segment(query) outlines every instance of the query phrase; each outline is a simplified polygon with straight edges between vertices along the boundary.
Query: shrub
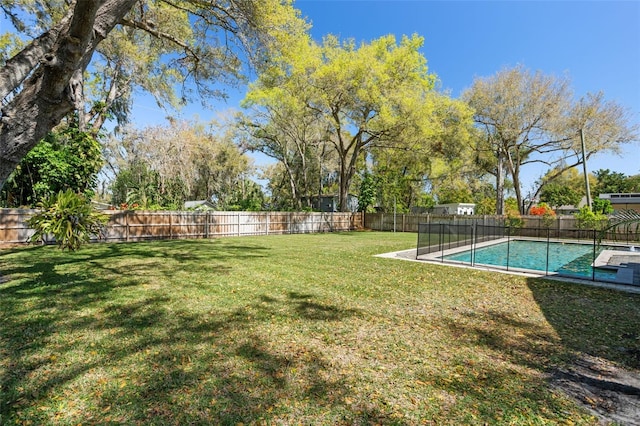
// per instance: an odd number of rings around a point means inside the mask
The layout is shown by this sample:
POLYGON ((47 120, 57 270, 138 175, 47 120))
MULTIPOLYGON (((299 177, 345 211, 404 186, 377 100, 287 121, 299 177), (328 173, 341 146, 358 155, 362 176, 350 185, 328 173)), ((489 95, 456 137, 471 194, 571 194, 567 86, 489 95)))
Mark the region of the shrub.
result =
POLYGON ((69 190, 61 192, 46 199, 39 203, 38 207, 40 211, 28 220, 28 224, 35 232, 31 239, 32 243, 42 242, 49 236, 53 236, 59 248, 75 251, 83 244, 88 242, 92 236, 102 237, 103 227, 107 220, 106 216, 96 211, 85 197, 69 190))
POLYGON ((581 229, 601 229, 606 226, 607 222, 607 216, 599 213, 595 213, 590 210, 588 206, 583 206, 574 216, 577 220, 577 227, 581 229))
POLYGON ((550 206, 543 202, 536 206, 530 208, 530 214, 536 216, 541 216, 543 225, 548 228, 552 226, 555 220, 556 216, 555 212, 551 208, 550 206))
POLYGON ((507 226, 514 228, 520 228, 524 225, 524 221, 521 216, 519 211, 517 202, 512 198, 508 198, 510 199, 505 200, 506 222, 507 226))
POLYGON ((603 199, 597 198, 593 200, 592 205, 592 210, 596 213, 600 213, 606 215, 613 213, 614 210, 609 199, 603 199))
POLYGON ((531 207, 530 212, 531 215, 540 216, 555 216, 555 212, 545 203, 541 203, 537 206, 531 207))

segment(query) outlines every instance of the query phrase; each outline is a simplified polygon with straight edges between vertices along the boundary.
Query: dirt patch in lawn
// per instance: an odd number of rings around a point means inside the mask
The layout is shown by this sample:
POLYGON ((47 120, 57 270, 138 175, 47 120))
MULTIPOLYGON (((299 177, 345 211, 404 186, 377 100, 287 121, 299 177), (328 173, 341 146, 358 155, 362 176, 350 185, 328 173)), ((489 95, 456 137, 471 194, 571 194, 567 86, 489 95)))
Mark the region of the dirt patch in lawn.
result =
POLYGON ((14 243, 0 242, 0 251, 5 250, 9 250, 17 248, 23 248, 28 246, 28 244, 26 243, 14 243))
MULTIPOLYGON (((571 366, 553 372, 551 379, 553 386, 559 389, 582 405, 599 418, 602 424, 614 423, 628 425, 640 425, 640 376, 637 372, 623 369, 602 358, 584 355, 571 366)), ((640 363, 640 350, 635 356, 640 363)))

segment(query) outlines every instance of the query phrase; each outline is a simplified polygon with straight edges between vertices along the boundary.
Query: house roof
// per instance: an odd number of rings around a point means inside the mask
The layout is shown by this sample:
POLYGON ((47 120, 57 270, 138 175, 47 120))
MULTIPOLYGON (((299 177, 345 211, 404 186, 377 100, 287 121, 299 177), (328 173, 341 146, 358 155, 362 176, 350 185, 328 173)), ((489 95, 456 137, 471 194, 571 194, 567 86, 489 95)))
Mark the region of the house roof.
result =
POLYGON ((448 204, 439 204, 434 207, 475 207, 476 204, 474 203, 450 203, 448 204))
POLYGON ((640 193, 605 193, 603 194, 599 194, 599 198, 603 199, 607 199, 613 204, 619 204, 640 203, 640 193))
POLYGON ((185 201, 184 206, 187 209, 208 208, 214 209, 216 207, 215 206, 211 201, 207 200, 194 200, 190 201, 185 201))

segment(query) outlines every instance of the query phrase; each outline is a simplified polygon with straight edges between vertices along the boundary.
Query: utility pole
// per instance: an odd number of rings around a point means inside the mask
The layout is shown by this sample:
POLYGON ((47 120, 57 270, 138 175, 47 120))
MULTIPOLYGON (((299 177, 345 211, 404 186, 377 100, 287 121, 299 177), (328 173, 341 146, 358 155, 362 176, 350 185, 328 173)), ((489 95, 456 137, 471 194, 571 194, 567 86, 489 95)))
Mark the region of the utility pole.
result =
POLYGON ((496 154, 497 159, 496 180, 496 215, 503 215, 505 206, 504 199, 504 158, 502 154, 498 148, 496 154))
POLYGON ((583 167, 583 171, 584 175, 586 192, 587 204, 590 211, 592 210, 592 202, 590 190, 590 186, 588 176, 586 153, 585 141, 582 127, 579 131, 581 142, 582 153, 583 167))

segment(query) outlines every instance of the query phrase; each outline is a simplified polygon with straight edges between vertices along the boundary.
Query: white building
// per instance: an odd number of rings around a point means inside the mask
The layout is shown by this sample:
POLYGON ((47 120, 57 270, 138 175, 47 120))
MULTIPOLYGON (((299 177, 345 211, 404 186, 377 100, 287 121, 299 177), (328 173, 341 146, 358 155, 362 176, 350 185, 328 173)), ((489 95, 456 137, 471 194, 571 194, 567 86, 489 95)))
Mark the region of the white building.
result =
POLYGON ((434 206, 432 210, 432 214, 439 215, 474 215, 475 207, 475 203, 452 203, 450 204, 443 204, 434 206))

